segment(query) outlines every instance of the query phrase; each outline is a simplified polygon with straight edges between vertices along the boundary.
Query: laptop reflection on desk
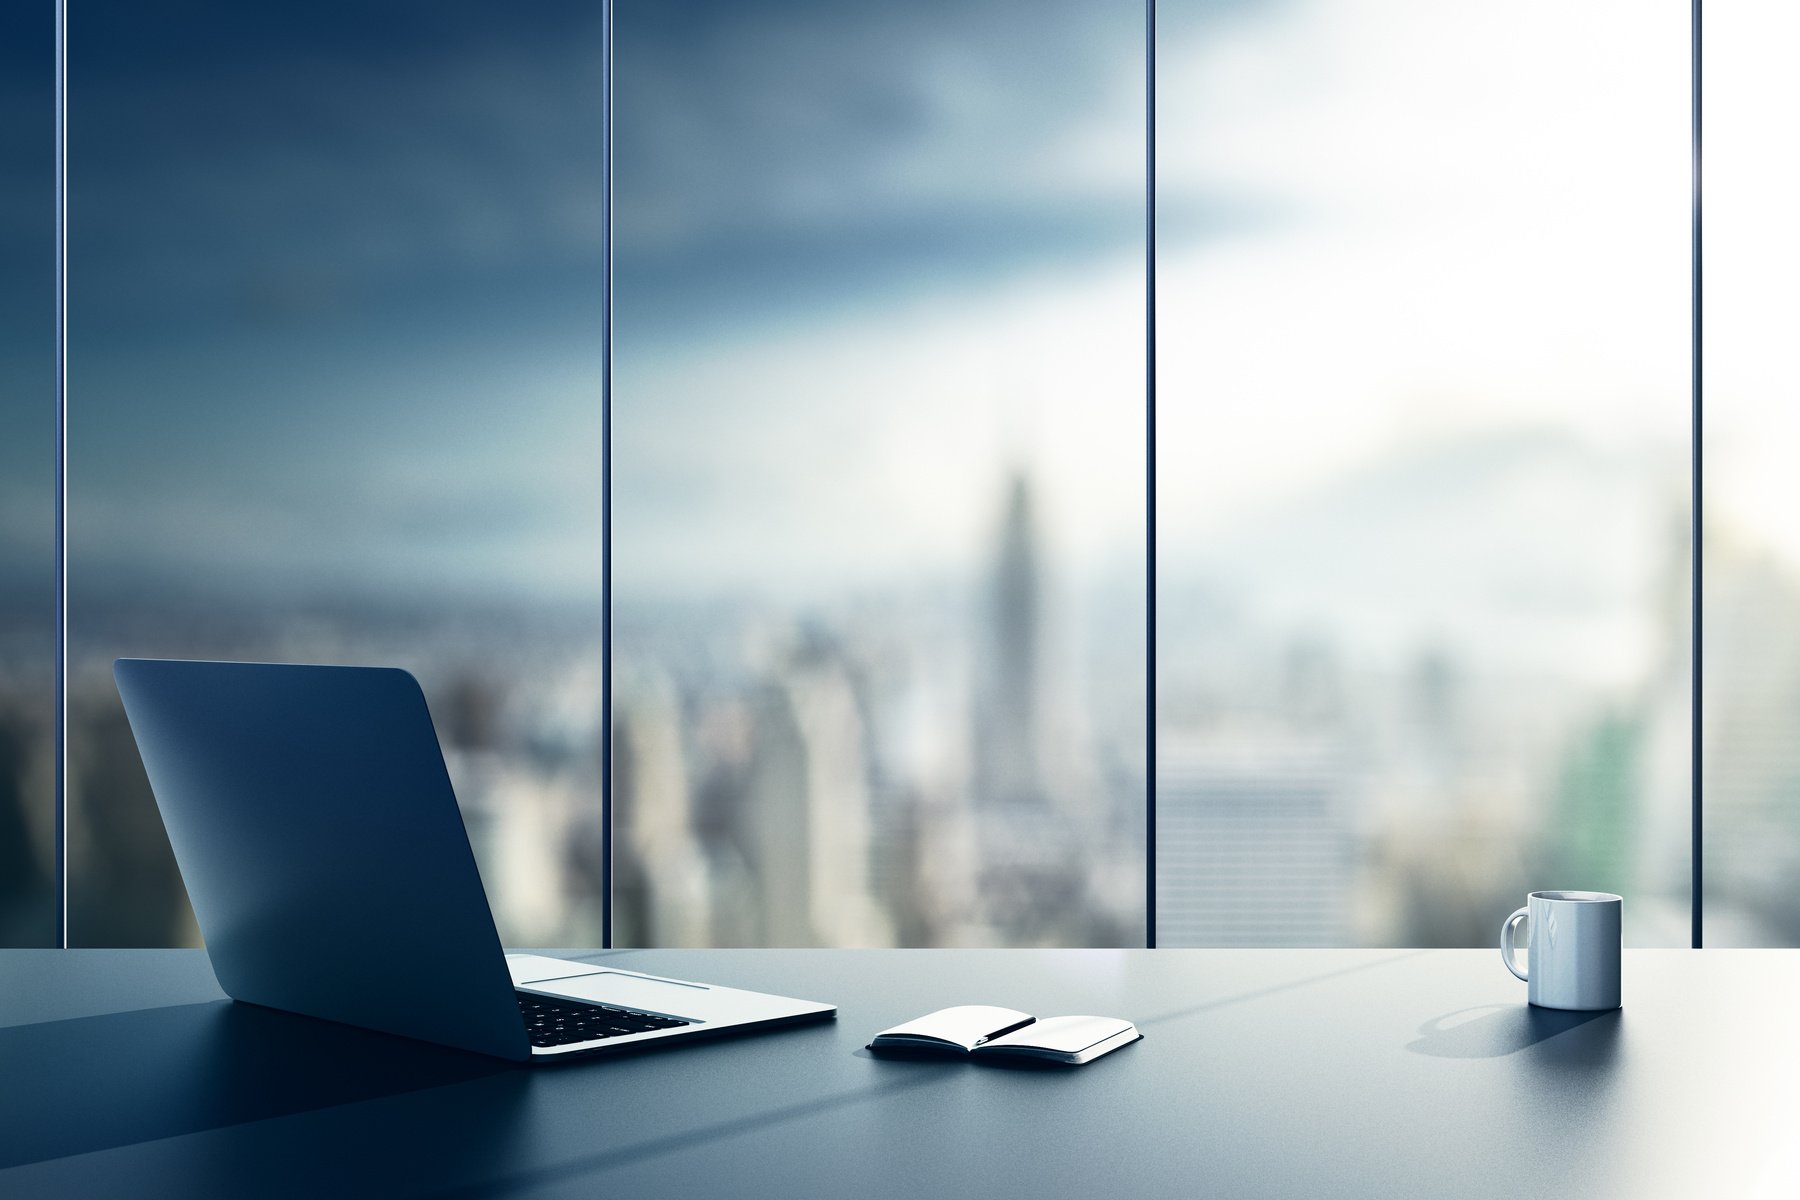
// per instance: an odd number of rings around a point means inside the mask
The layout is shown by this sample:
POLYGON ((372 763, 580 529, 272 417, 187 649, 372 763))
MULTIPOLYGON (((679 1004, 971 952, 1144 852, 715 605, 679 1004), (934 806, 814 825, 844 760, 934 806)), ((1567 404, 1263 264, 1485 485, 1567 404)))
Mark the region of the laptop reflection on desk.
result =
POLYGON ((832 1005, 540 956, 503 952, 421 688, 411 674, 399 669, 119 658, 113 673, 218 982, 233 999, 520 1061, 541 1063, 834 1017, 832 1005))

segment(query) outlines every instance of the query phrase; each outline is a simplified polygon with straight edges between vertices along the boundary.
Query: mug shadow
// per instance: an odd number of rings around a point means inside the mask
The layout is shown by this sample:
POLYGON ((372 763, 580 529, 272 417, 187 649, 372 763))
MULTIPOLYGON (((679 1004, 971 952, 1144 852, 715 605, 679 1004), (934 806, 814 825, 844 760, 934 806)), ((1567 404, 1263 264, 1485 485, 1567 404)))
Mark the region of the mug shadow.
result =
MULTIPOLYGON (((0 1168, 231 1126, 433 1088, 524 1075, 527 1069, 505 1061, 226 1000, 0 1028, 0 1070, 13 1084, 0 1092, 0 1168)), ((484 1089, 484 1099, 505 1107, 515 1104, 518 1088, 484 1089)))
POLYGON ((1442 1058, 1494 1058, 1507 1056, 1556 1039, 1555 1056, 1573 1066, 1603 1066, 1616 1050, 1622 1010, 1590 1011, 1563 1011, 1523 1004, 1477 1006, 1448 1013, 1428 1021, 1418 1029, 1420 1036, 1405 1047, 1413 1053, 1442 1058))

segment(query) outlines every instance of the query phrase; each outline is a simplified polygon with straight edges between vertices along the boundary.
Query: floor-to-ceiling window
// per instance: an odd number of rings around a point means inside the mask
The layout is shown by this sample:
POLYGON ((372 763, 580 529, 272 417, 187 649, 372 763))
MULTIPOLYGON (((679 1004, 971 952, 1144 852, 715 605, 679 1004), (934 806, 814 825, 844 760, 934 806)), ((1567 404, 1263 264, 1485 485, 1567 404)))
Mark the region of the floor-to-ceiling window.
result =
POLYGON ((1144 740, 1143 7, 1134 0, 835 5, 775 0, 726 5, 622 0, 616 6, 613 486, 615 938, 623 944, 1142 944, 1144 740))
POLYGON ((501 932, 510 942, 580 944, 601 938, 600 414, 604 43, 598 5, 427 4, 82 2, 70 5, 69 697, 71 936, 76 945, 184 944, 197 935, 110 676, 117 655, 394 664, 413 669, 429 698, 501 932))
POLYGON ((1577 887, 1626 893, 1628 942, 1687 943, 1689 679, 1689 12, 1687 3, 1471 4, 1407 0, 1300 0, 1260 5, 1167 0, 1159 6, 1158 932, 1160 945, 1483 945, 1530 888, 1577 887))
MULTIPOLYGON (((1492 8, 1402 0, 1166 1, 1159 8, 1157 697, 1145 697, 1145 7, 1134 0, 909 5, 618 3, 614 93, 613 723, 602 722, 603 6, 142 6, 86 0, 71 13, 68 805, 75 944, 180 944, 195 934, 108 672, 118 654, 400 663, 425 683, 503 936, 515 943, 598 942, 604 915, 603 745, 612 746, 614 935, 621 944, 1141 944, 1480 944, 1530 886, 1622 890, 1633 944, 1686 942, 1690 791, 1689 6, 1610 3, 1492 8), (1157 930, 1145 930, 1146 715, 1156 712, 1157 930)), ((1714 5, 1710 71, 1704 762, 1710 942, 1793 944, 1797 766, 1782 724, 1800 692, 1784 614, 1796 569, 1786 525, 1785 206, 1797 177, 1783 143, 1779 5, 1714 5)), ((3 18, 0 156, 0 940, 53 941, 51 6, 3 18)))
POLYGON ((0 946, 49 946, 59 941, 55 894, 54 719, 54 282, 54 10, 48 5, 10 5, 0 10, 0 946))
POLYGON ((1800 440, 1800 376, 1791 342, 1800 314, 1793 281, 1800 268, 1800 239, 1794 216, 1800 197, 1800 160, 1790 145, 1800 89, 1782 51, 1800 34, 1800 21, 1790 6, 1759 0, 1736 0, 1706 5, 1705 68, 1704 440, 1702 776, 1705 823, 1705 943, 1710 946, 1794 946, 1800 940, 1800 687, 1800 472, 1794 463, 1800 440))

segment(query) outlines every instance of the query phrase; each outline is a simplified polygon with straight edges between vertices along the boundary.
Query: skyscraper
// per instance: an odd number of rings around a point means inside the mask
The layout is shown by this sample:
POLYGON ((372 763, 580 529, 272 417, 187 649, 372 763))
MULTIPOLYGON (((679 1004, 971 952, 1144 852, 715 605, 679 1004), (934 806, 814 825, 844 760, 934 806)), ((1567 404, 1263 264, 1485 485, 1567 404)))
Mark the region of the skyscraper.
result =
POLYGON ((803 645, 760 690, 756 700, 755 746, 742 817, 760 889, 764 944, 780 946, 888 945, 892 940, 892 927, 870 895, 868 864, 869 830, 866 731, 841 660, 826 646, 803 645))
POLYGON ((981 636, 982 669, 977 714, 976 779, 977 803, 984 808, 1043 805, 1044 798, 1040 758, 1043 671, 1042 654, 1043 583, 1032 491, 1027 474, 1015 470, 1010 482, 981 636))
POLYGON ((694 837, 691 816, 691 789, 682 748, 680 706, 673 685, 664 677, 643 679, 615 713, 613 774, 615 802, 614 898, 620 916, 614 934, 620 945, 706 945, 711 941, 709 881, 706 862, 694 837))

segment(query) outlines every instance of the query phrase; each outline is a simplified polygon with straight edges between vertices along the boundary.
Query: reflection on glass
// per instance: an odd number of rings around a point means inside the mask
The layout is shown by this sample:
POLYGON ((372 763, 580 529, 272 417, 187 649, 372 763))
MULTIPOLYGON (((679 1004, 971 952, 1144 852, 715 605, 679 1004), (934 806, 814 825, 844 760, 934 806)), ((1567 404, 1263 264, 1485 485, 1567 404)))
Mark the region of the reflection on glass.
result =
POLYGON ((1134 2, 815 5, 766 0, 727 6, 623 0, 616 8, 614 469, 615 937, 622 945, 1142 944, 1143 930, 1142 7, 1134 2))
POLYGON ((53 628, 54 315, 54 9, 48 4, 0 8, 0 947, 57 944, 54 897, 53 628))
POLYGON ((1780 52, 1800 34, 1800 19, 1790 6, 1761 2, 1707 6, 1705 37, 1705 521, 1702 762, 1705 811, 1705 944, 1709 946, 1800 946, 1800 736, 1800 522, 1800 487, 1793 464, 1800 432, 1791 341, 1800 313, 1792 282, 1800 268, 1800 238, 1793 216, 1800 193, 1800 169, 1788 145, 1800 90, 1780 52))
POLYGON ((597 944, 601 932, 600 449, 603 41, 598 6, 555 4, 447 3, 395 7, 340 3, 141 5, 104 0, 72 6, 71 536, 72 633, 70 691, 72 939, 83 946, 190 943, 196 934, 110 675, 111 660, 124 655, 393 664, 413 670, 429 698, 503 939, 516 944, 597 944))
POLYGON ((1416 0, 1308 0, 1252 7, 1171 0, 1161 6, 1159 138, 1159 944, 1491 946, 1500 920, 1533 887, 1589 888, 1625 893, 1629 942, 1685 945, 1687 864, 1688 7, 1532 3, 1484 8, 1416 0))

